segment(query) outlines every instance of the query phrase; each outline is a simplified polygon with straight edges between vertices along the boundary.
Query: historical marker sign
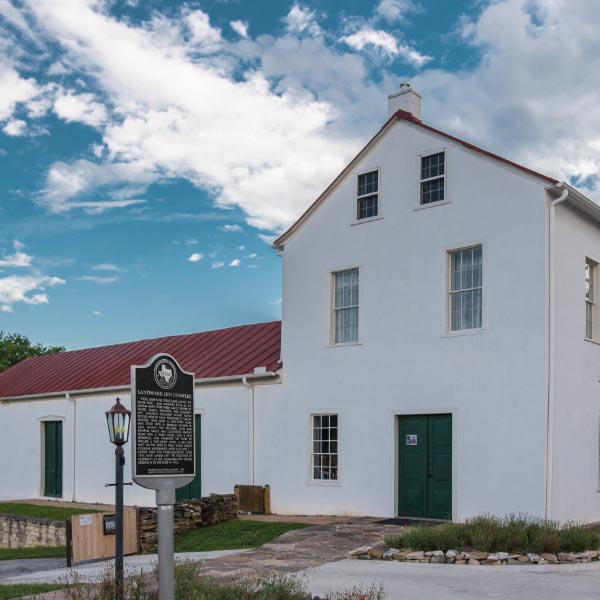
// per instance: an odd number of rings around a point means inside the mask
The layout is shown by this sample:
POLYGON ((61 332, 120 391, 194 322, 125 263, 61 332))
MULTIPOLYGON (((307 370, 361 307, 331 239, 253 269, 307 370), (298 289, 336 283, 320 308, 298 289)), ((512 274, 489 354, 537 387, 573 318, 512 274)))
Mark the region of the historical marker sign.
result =
POLYGON ((192 480, 195 475, 194 446, 194 374, 183 371, 175 359, 168 354, 160 354, 153 357, 145 366, 132 366, 132 423, 133 479, 140 485, 153 489, 160 489, 164 480, 172 480, 175 487, 180 487, 192 480))

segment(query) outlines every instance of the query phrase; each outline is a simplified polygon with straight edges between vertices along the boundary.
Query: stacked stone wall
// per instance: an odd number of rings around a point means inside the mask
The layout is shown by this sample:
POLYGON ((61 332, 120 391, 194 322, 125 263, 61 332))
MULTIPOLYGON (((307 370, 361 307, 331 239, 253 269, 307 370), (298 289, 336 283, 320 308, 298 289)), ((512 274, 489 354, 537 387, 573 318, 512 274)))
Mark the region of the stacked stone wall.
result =
MULTIPOLYGON (((237 518, 239 510, 237 500, 233 494, 220 495, 212 494, 199 500, 188 500, 176 504, 174 510, 175 535, 197 528, 237 518)), ((156 548, 158 536, 157 508, 139 508, 139 542, 141 551, 146 552, 156 548)))
POLYGON ((55 547, 66 545, 66 522, 53 520, 11 515, 0 515, 0 548, 23 548, 41 546, 55 547))

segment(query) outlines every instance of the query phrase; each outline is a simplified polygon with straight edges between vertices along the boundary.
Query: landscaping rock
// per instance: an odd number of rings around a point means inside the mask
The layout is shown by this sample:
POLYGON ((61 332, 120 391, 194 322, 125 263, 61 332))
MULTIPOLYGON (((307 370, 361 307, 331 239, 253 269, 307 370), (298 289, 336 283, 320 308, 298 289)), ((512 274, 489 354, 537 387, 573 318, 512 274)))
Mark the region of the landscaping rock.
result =
POLYGON ((382 559, 384 555, 386 552, 386 547, 378 546, 374 546, 369 549, 368 553, 371 559, 382 559))
POLYGON ((575 555, 572 553, 558 553, 557 557, 561 564, 562 563, 571 563, 575 562, 575 555))
POLYGON ((535 563, 537 563, 536 564, 540 562, 540 557, 538 554, 532 553, 528 553, 527 556, 530 562, 535 563))
POLYGON ((465 554, 465 558, 471 560, 469 559, 473 559, 479 561, 487 559, 489 553, 480 551, 474 551, 466 553, 465 554))
POLYGON ((479 560, 473 558, 469 558, 468 561, 468 565, 479 565, 481 564, 479 560))
POLYGON ((414 551, 406 555, 406 560, 410 561, 413 560, 422 560, 426 557, 423 551, 414 551))
POLYGON ((463 565, 466 564, 467 561, 464 559, 457 559, 455 562, 455 564, 459 564, 463 565))
POLYGON ((354 550, 349 553, 350 558, 357 558, 361 557, 368 556, 370 548, 372 547, 368 546, 363 546, 354 550))
POLYGON ((458 551, 454 550, 449 550, 445 553, 445 557, 449 559, 455 559, 458 557, 459 553, 458 551))
POLYGON ((445 562, 446 559, 445 558, 442 552, 441 555, 435 555, 431 557, 430 562, 432 563, 436 563, 440 564, 445 562))
POLYGON ((393 558, 397 561, 402 561, 402 562, 406 561, 406 560, 407 555, 412 551, 408 550, 401 550, 397 552, 396 552, 393 558))
POLYGON ((550 553, 543 553, 542 552, 541 557, 545 562, 553 563, 551 564, 558 563, 558 558, 556 554, 550 553))
POLYGON ((392 560, 399 551, 400 550, 393 548, 387 549, 384 553, 382 558, 385 560, 392 560))

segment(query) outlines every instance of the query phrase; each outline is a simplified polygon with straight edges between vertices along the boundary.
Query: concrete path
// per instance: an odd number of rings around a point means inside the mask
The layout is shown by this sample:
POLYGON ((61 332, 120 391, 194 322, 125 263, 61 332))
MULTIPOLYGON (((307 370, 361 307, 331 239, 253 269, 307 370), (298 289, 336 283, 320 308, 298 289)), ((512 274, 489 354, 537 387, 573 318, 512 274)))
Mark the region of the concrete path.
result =
POLYGON ((26 559, 0 560, 0 583, 5 581, 7 578, 39 572, 66 568, 67 563, 66 558, 43 558, 39 559, 26 559))
MULTIPOLYGON (((67 580, 72 573, 76 573, 80 581, 97 581, 106 570, 114 568, 114 560, 106 560, 83 564, 70 569, 63 565, 59 567, 33 572, 33 568, 24 573, 16 574, 0 575, 0 583, 51 583, 67 580)), ((141 571, 148 572, 153 570, 158 558, 156 554, 126 556, 124 562, 125 576, 137 574, 141 571)), ((177 560, 199 562, 246 552, 246 550, 226 550, 224 551, 180 553, 174 554, 177 560)), ((24 563, 29 561, 6 561, 24 563)))
POLYGON ((414 564, 380 561, 344 560, 307 570, 302 573, 313 595, 323 595, 330 590, 348 589, 355 585, 367 585, 380 582, 384 585, 387 600, 513 600, 598 600, 600 596, 600 563, 546 566, 479 566, 414 564))

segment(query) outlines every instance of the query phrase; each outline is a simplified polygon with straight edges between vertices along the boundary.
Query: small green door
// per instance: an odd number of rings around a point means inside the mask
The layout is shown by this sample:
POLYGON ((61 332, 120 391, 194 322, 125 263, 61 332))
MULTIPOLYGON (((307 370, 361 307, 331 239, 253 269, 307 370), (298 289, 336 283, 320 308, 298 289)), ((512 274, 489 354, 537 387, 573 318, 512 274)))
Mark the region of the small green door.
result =
POLYGON ((62 497, 62 421, 49 421, 43 423, 44 429, 44 496, 51 497, 62 497))
POLYGON ((399 470, 398 483, 398 514, 402 516, 429 518, 450 519, 452 514, 452 415, 412 415, 399 417, 398 466, 399 470))
POLYGON ((190 483, 176 490, 176 500, 180 501, 188 499, 201 499, 201 415, 195 415, 195 458, 196 476, 190 483))

